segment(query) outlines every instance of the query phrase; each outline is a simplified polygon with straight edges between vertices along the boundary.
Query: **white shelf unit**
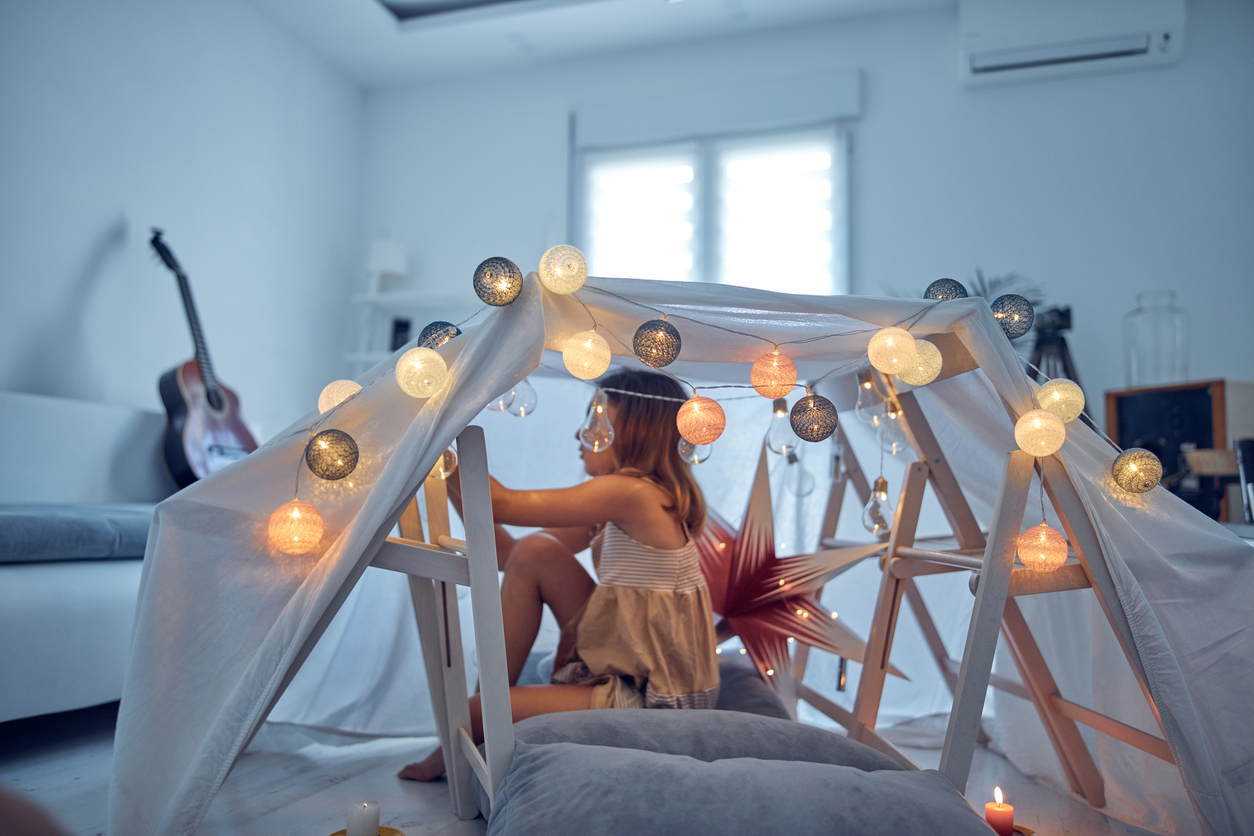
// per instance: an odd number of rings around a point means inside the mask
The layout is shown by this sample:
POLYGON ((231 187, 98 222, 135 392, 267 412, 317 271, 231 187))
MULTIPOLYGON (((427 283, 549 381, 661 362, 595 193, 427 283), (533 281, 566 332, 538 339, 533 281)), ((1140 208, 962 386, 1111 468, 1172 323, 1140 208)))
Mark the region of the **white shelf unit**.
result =
POLYGON ((463 294, 414 289, 358 293, 349 298, 358 309, 358 340, 356 349, 344 355, 354 378, 391 355, 392 319, 403 317, 410 320, 410 340, 415 339, 422 328, 432 321, 441 320, 459 323, 480 307, 469 290, 463 294))

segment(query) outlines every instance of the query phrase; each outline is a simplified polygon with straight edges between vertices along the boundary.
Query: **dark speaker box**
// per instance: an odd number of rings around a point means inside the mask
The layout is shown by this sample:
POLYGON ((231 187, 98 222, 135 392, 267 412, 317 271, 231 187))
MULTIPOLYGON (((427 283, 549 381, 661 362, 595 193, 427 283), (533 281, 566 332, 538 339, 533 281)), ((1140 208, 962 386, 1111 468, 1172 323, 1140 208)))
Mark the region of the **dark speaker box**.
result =
POLYGON ((1229 520, 1228 501, 1214 476, 1179 475, 1185 468, 1184 450, 1231 449, 1232 439, 1254 435, 1254 384, 1234 381, 1211 380, 1164 386, 1111 391, 1106 392, 1106 419, 1108 435, 1122 448, 1139 447, 1148 449, 1160 458, 1164 468, 1163 486, 1214 519, 1229 520))

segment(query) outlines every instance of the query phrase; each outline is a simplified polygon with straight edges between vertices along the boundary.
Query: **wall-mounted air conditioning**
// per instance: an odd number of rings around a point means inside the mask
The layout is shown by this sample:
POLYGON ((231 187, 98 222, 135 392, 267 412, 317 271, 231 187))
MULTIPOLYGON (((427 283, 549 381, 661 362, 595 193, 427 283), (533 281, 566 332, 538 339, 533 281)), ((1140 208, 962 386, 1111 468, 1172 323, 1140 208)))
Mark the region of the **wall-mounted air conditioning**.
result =
POLYGON ((969 85, 976 85, 1148 67, 1172 63, 1179 59, 1183 43, 1185 19, 1185 0, 959 0, 959 16, 963 80, 969 85))

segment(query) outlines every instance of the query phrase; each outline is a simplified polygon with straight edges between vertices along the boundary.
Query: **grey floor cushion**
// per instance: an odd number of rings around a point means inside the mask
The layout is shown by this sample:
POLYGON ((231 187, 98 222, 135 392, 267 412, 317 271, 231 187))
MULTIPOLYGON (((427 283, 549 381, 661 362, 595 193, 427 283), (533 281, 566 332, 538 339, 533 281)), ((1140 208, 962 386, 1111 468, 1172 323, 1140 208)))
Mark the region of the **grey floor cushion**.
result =
POLYGON ((988 836, 990 831, 982 819, 944 777, 935 771, 863 770, 850 766, 790 761, 735 758, 707 762, 690 757, 639 750, 567 743, 533 744, 520 742, 489 821, 488 836, 501 836, 626 833, 636 836, 671 834, 723 836, 818 833, 869 836, 915 834, 931 836, 988 836))
POLYGON ((2 503, 0 507, 0 563, 37 562, 89 559, 130 559, 143 557, 155 505, 128 503, 2 503))
POLYGON ((731 758, 753 758, 847 765, 862 770, 902 770, 895 761, 869 747, 836 733, 786 720, 718 710, 605 709, 535 716, 515 724, 515 737, 518 742, 541 744, 564 742, 616 747, 687 756, 703 761, 714 761, 731 758))
POLYGON ((790 719, 784 705, 772 687, 764 681, 752 664, 738 654, 728 658, 721 658, 719 662, 720 688, 716 709, 737 711, 784 719, 790 719))

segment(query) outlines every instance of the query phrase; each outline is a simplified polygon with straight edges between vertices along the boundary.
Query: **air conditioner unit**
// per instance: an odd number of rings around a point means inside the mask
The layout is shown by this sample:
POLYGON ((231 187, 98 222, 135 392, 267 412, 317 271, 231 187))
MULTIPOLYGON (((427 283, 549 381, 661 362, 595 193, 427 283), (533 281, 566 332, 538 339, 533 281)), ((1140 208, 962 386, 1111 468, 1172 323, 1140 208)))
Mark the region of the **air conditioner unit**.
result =
POLYGON ((959 0, 959 18, 962 53, 962 76, 968 86, 1142 68, 1173 63, 1179 59, 1183 43, 1185 16, 1185 0, 959 0))

